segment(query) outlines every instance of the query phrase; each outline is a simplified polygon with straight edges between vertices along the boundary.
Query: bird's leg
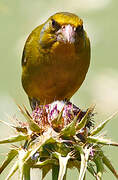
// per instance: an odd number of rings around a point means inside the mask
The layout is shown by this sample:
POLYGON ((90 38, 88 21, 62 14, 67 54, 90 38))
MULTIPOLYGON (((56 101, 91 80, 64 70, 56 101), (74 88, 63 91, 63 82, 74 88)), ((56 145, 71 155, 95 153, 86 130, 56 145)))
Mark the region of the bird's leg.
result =
POLYGON ((40 101, 34 98, 30 98, 29 96, 29 100, 30 104, 32 110, 35 110, 38 105, 40 105, 40 101))
POLYGON ((64 101, 64 103, 67 103, 71 100, 67 98, 66 98, 62 101, 64 101))

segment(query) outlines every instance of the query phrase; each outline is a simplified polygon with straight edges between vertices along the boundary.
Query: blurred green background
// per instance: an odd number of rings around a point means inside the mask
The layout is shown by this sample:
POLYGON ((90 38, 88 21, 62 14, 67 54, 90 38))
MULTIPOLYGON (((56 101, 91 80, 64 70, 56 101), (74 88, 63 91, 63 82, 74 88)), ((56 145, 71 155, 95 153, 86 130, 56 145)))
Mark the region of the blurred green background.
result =
MULTIPOLYGON (((7 116, 16 116, 21 119, 16 103, 26 105, 30 110, 28 101, 26 95, 22 88, 21 81, 21 61, 22 53, 25 41, 30 32, 38 25, 47 19, 52 14, 59 11, 67 11, 75 13, 81 17, 84 21, 84 26, 91 40, 91 65, 85 81, 80 89, 72 98, 72 102, 74 103, 83 109, 94 103, 96 104, 96 110, 97 114, 95 118, 97 124, 106 118, 115 111, 118 110, 118 1, 116 0, 43 0, 0 0, 0 119, 11 122, 7 116)), ((115 117, 106 128, 108 137, 109 137, 118 142, 118 117, 115 117)), ((105 147, 104 151, 112 161, 118 172, 118 148, 105 147)), ((6 137, 12 133, 13 133, 7 126, 7 129, 4 125, 0 124, 0 138, 6 137)), ((4 159, 4 155, 8 149, 8 145, 4 146, 0 145, 0 162, 4 159)), ((77 179, 77 172, 73 170, 69 171, 69 175, 68 179, 77 179)), ((111 173, 106 171, 103 179, 111 180, 111 179, 115 180, 111 173)), ((1 177, 0 175, 0 180, 4 180, 7 173, 5 171, 1 177)), ((37 173, 33 171, 32 173, 35 177, 35 180, 39 180, 37 173)), ((93 179, 89 174, 87 180, 93 179)), ((46 179, 51 179, 49 174, 46 179)), ((16 175, 14 179, 18 179, 16 175)))

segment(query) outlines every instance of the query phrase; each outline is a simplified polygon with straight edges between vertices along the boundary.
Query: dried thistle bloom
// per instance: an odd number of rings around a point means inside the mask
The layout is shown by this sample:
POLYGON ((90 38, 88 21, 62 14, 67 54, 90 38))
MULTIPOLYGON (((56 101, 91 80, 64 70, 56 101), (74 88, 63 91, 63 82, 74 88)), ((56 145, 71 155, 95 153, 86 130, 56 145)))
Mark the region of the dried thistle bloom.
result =
POLYGON ((3 163, 0 168, 0 174, 4 170, 11 161, 16 157, 16 160, 6 179, 7 180, 18 170, 19 172, 19 180, 30 180, 30 168, 38 168, 42 170, 42 180, 52 168, 52 180, 63 180, 66 176, 68 168, 76 167, 79 172, 79 180, 85 180, 85 175, 87 170, 94 176, 96 180, 101 180, 105 169, 104 165, 112 172, 118 180, 118 175, 113 167, 111 163, 105 155, 101 148, 105 145, 109 145, 118 146, 118 143, 113 142, 109 140, 105 139, 101 136, 96 136, 104 127, 110 119, 110 118, 101 123, 98 127, 95 127, 93 119, 94 115, 93 111, 95 107, 91 107, 84 111, 83 111, 71 103, 70 102, 56 101, 50 104, 41 106, 37 106, 35 110, 30 114, 24 106, 24 110, 19 106, 21 112, 24 116, 26 120, 26 123, 19 122, 18 126, 10 125, 11 127, 16 129, 18 135, 4 140, 0 140, 0 144, 17 142, 20 141, 24 141, 24 145, 19 147, 15 147, 10 150, 5 161, 3 163))

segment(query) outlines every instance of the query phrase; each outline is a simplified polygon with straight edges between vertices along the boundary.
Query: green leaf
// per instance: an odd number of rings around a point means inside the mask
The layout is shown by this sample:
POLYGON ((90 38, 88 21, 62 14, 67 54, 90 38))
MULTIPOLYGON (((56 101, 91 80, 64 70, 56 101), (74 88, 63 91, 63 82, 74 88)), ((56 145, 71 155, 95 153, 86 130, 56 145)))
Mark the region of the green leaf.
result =
POLYGON ((95 158, 94 159, 95 165, 96 163, 97 172, 97 176, 98 176, 100 180, 102 179, 103 171, 104 173, 104 167, 102 159, 102 157, 101 157, 97 154, 95 158))
POLYGON ((90 163, 88 163, 88 165, 87 170, 97 179, 95 180, 100 180, 100 179, 94 169, 94 165, 90 163))
POLYGON ((54 129, 55 128, 63 127, 64 122, 62 120, 62 116, 64 107, 59 113, 58 117, 51 121, 51 123, 54 129))
POLYGON ((18 106, 21 112, 27 121, 30 129, 34 132, 40 133, 42 131, 38 124, 33 120, 31 116, 28 112, 26 108, 24 106, 25 110, 25 112, 18 104, 18 106))
POLYGON ((7 122, 0 120, 0 122, 6 125, 11 128, 13 128, 14 125, 11 124, 7 122))
POLYGON ((88 136, 87 139, 88 144, 89 143, 93 143, 107 145, 118 146, 118 143, 110 141, 110 140, 98 137, 88 136))
POLYGON ((76 160, 72 161, 69 161, 68 165, 68 169, 69 167, 70 169, 74 167, 77 168, 78 172, 80 172, 80 165, 81 165, 79 160, 74 159, 76 160))
POLYGON ((22 148, 19 152, 18 160, 19 172, 19 180, 23 180, 24 168, 25 161, 28 155, 27 151, 26 151, 23 149, 22 148))
POLYGON ((7 156, 5 160, 1 166, 0 169, 0 175, 2 172, 9 164, 15 157, 18 153, 18 151, 14 149, 11 149, 7 155, 7 156))
POLYGON ((32 168, 42 168, 43 166, 50 165, 55 164, 53 165, 58 165, 58 163, 56 159, 47 159, 47 160, 40 162, 39 160, 37 163, 33 164, 32 168))
POLYGON ((42 168, 42 180, 43 180, 48 173, 52 168, 52 165, 49 164, 45 166, 42 168))
POLYGON ((77 124, 76 129, 77 130, 79 130, 85 127, 86 123, 87 123, 89 114, 92 113, 93 109, 94 111, 94 107, 92 105, 87 111, 86 113, 79 123, 77 124))
POLYGON ((79 116, 81 111, 79 111, 79 112, 75 118, 74 118, 72 122, 67 125, 66 127, 61 130, 60 135, 67 137, 74 136, 76 132, 76 128, 75 128, 77 120, 79 116))
POLYGON ((9 180, 14 174, 17 170, 18 168, 18 162, 17 160, 11 169, 8 175, 5 180, 9 180))
POLYGON ((116 112, 107 119, 101 123, 94 129, 90 132, 91 137, 92 136, 95 135, 100 132, 111 119, 117 114, 118 114, 118 112, 116 112))
POLYGON ((14 126, 14 128, 18 131, 16 132, 21 132, 25 134, 29 133, 28 132, 28 129, 26 127, 22 127, 14 126))
POLYGON ((113 174, 118 180, 118 174, 111 163, 109 159, 103 154, 102 155, 102 160, 103 162, 107 167, 113 174))
POLYGON ((28 132, 26 127, 21 127, 13 125, 7 122, 3 121, 0 120, 0 122, 1 122, 11 128, 13 128, 17 130, 19 132, 25 133, 26 134, 28 132))
POLYGON ((37 138, 34 144, 33 144, 28 148, 31 150, 28 150, 28 154, 26 160, 25 161, 26 163, 28 159, 29 161, 29 157, 30 159, 36 152, 40 150, 40 148, 41 148, 46 144, 50 143, 54 143, 56 141, 51 137, 50 136, 48 133, 48 131, 46 132, 42 135, 37 138))
POLYGON ((11 143, 18 142, 23 140, 27 140, 29 136, 28 135, 18 134, 20 135, 10 137, 6 139, 0 140, 0 144, 11 143))

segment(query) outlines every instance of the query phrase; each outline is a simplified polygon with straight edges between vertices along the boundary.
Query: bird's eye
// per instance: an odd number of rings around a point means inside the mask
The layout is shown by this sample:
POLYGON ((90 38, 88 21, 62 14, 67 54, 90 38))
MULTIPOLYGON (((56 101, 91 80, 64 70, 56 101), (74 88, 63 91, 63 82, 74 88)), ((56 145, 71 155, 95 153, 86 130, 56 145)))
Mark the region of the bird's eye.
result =
POLYGON ((52 27, 56 30, 60 29, 60 25, 53 19, 52 20, 52 27))
POLYGON ((76 29, 76 32, 80 32, 83 31, 83 25, 79 25, 76 29))

